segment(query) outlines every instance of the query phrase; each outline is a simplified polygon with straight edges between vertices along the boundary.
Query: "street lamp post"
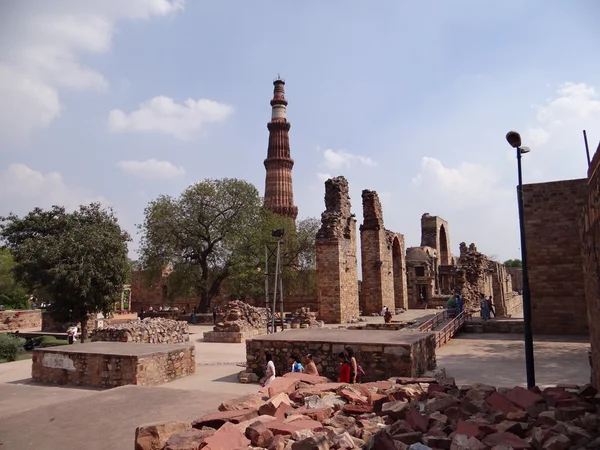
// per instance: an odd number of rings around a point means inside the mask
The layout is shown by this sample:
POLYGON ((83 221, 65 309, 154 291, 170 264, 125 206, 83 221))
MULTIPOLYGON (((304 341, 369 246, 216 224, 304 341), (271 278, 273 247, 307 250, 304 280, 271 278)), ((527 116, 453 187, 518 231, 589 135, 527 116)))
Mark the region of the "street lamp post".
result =
POLYGON ((521 145, 521 136, 516 131, 511 131, 506 134, 506 139, 511 146, 516 149, 516 153, 518 170, 518 187, 517 187, 521 245, 523 286, 523 301, 524 335, 526 367, 527 384, 528 388, 535 386, 535 374, 533 344, 533 338, 531 320, 531 305, 527 258, 527 251, 525 229, 523 200, 522 185, 522 169, 521 158, 523 154, 528 153, 530 149, 521 145))

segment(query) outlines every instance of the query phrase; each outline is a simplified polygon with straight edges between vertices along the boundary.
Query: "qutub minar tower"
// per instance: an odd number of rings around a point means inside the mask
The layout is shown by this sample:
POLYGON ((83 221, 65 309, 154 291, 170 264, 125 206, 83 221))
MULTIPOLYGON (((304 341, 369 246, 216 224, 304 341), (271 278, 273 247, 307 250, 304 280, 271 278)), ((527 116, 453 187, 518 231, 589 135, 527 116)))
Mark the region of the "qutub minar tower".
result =
POLYGON ((298 214, 298 208, 294 204, 293 196, 292 173, 294 162, 290 155, 289 132, 291 125, 287 120, 286 113, 287 102, 284 89, 285 81, 279 78, 274 81, 274 95, 270 103, 272 108, 272 117, 267 126, 269 132, 268 153, 264 163, 266 170, 265 195, 265 207, 278 215, 289 218, 295 221, 298 214))

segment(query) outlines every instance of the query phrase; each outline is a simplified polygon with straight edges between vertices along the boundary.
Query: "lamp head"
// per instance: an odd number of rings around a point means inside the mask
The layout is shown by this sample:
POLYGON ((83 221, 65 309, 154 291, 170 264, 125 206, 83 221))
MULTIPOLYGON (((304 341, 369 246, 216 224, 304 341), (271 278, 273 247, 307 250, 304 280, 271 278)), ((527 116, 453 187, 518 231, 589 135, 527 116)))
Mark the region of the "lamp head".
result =
POLYGON ((522 154, 528 153, 532 150, 530 148, 525 146, 522 146, 518 148, 521 155, 522 154))
POLYGON ((521 142, 521 137, 519 133, 515 131, 509 131, 506 135, 506 139, 509 144, 514 148, 518 148, 521 146, 522 140, 521 142))

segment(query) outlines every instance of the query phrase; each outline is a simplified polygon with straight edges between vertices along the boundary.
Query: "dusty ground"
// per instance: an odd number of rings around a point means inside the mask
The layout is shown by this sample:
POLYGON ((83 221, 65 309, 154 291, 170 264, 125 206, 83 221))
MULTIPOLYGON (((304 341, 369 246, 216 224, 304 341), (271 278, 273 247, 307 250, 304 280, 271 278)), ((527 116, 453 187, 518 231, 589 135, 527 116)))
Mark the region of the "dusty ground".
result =
MULTIPOLYGON (((169 420, 192 420, 208 412, 213 412, 223 400, 256 392, 258 385, 245 385, 237 382, 237 373, 243 369, 236 364, 245 362, 245 344, 202 343, 202 332, 211 329, 205 326, 192 326, 191 330, 197 353, 197 374, 157 387, 142 387, 130 386, 107 390, 98 390, 34 385, 30 382, 31 360, 0 364, 0 448, 14 450, 30 449, 61 450, 68 448, 85 448, 89 450, 132 450, 135 428, 141 424, 169 420)), ((458 384, 481 382, 504 386, 525 384, 522 336, 465 334, 457 337, 438 351, 438 365, 447 368, 448 375, 455 377, 458 384)), ((559 382, 584 383, 590 379, 587 352, 588 344, 584 342, 536 338, 536 366, 539 384, 550 384, 559 382)), ((431 314, 435 311, 415 310, 394 318, 404 320, 431 314)), ((369 321, 382 321, 384 319, 368 317, 369 321)))

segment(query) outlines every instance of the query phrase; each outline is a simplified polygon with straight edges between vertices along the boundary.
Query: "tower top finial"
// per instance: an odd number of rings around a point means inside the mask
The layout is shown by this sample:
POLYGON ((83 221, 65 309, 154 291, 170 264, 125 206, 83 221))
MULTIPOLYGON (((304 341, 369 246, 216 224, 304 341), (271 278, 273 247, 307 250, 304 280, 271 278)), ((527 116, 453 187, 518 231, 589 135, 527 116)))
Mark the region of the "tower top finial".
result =
POLYGON ((285 84, 285 80, 281 78, 280 74, 278 74, 276 79, 274 79, 273 83, 276 84, 285 84))

